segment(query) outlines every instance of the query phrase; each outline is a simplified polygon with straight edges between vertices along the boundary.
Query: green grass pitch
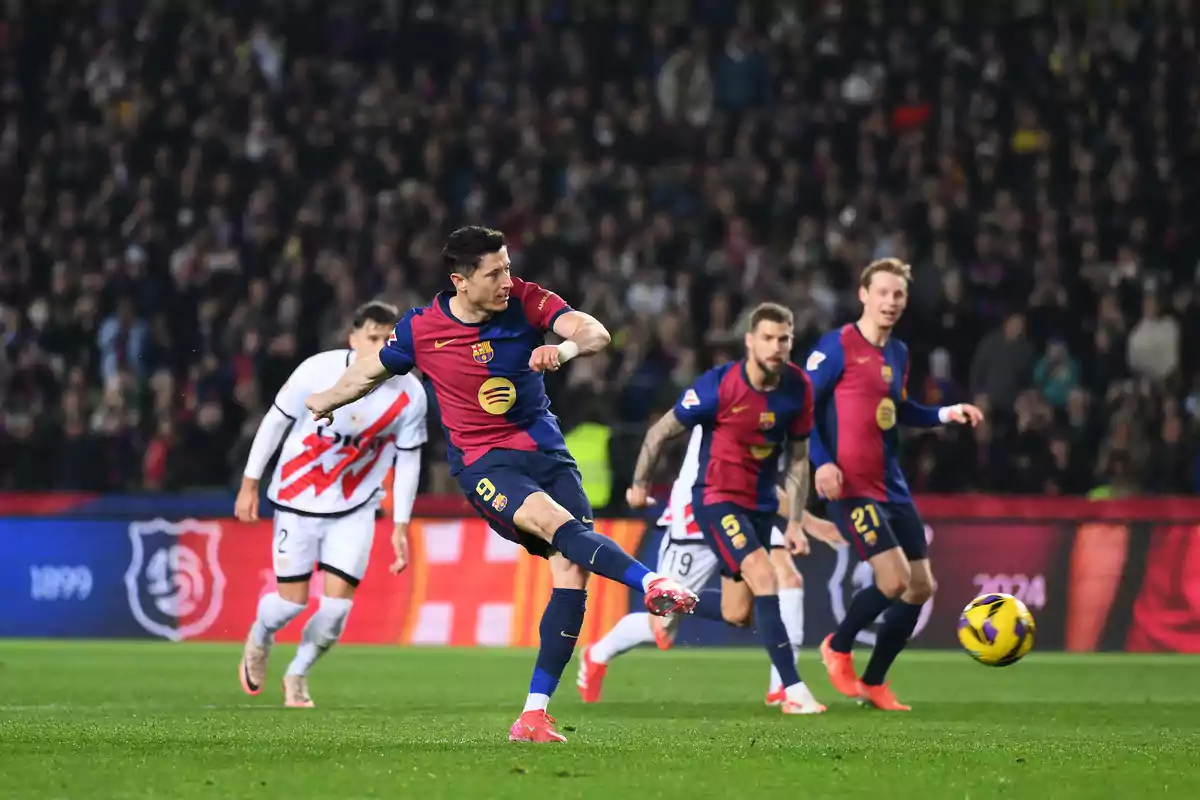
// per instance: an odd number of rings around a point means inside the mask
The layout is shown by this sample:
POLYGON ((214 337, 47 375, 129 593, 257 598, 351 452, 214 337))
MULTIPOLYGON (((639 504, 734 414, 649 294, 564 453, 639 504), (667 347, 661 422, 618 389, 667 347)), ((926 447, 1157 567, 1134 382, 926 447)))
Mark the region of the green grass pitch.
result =
POLYGON ((1113 655, 1073 656, 1037 653, 1008 669, 987 669, 960 653, 913 652, 902 655, 892 676, 898 695, 916 707, 908 715, 867 711, 834 696, 811 648, 802 656, 802 670, 830 710, 824 717, 785 717, 762 705, 767 668, 756 650, 638 651, 611 666, 603 704, 582 706, 573 687, 574 663, 551 709, 570 743, 541 746, 509 744, 505 737, 523 699, 534 654, 530 651, 341 647, 331 651, 310 676, 316 710, 282 709, 279 680, 292 647, 277 648, 269 685, 257 699, 243 696, 236 680, 237 646, 197 644, 0 641, 0 797, 45 800, 52 798, 392 798, 607 798, 840 798, 1200 798, 1200 658, 1113 655))

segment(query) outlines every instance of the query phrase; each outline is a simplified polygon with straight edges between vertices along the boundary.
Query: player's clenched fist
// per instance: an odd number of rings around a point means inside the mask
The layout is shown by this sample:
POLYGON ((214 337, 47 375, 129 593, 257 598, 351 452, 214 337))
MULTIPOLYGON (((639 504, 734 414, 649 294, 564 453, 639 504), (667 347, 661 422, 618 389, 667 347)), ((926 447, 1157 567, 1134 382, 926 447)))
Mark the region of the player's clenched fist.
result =
POLYGON ((825 464, 817 469, 814 478, 814 482, 819 494, 828 500, 837 500, 841 496, 844 478, 841 470, 836 464, 825 464))
POLYGON ((631 508, 638 509, 644 508, 655 503, 654 499, 650 496, 645 486, 637 485, 633 485, 626 490, 626 498, 627 502, 631 508))
POLYGON ((333 413, 336 406, 329 400, 326 392, 320 392, 309 395, 304 404, 313 415, 314 421, 319 421, 324 420, 331 424, 333 421, 333 413))
POLYGON ((543 345, 533 350, 529 363, 530 369, 538 372, 555 371, 559 369, 561 364, 560 357, 560 351, 557 345, 543 345))

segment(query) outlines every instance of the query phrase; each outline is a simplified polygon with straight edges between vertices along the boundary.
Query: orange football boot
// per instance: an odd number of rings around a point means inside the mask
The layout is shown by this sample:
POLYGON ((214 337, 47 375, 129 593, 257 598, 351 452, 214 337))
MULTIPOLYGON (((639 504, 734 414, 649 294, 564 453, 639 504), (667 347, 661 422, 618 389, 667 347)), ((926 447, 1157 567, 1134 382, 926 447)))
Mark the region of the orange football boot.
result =
POLYGON ((859 682, 859 700, 861 704, 885 711, 910 711, 911 707, 899 702, 890 688, 890 683, 879 685, 867 685, 859 682))
POLYGON ((581 698, 584 703, 595 703, 600 701, 604 679, 606 674, 607 664, 593 661, 590 657, 592 647, 588 646, 582 653, 576 683, 581 698))
POLYGON ((672 617, 657 617, 651 616, 650 623, 656 646, 663 651, 669 650, 673 647, 674 641, 674 635, 670 628, 670 624, 672 617))
POLYGON ((834 688, 845 696, 854 699, 860 698, 860 682, 854 667, 852 653, 841 653, 833 650, 831 646, 832 633, 824 639, 820 646, 819 651, 830 681, 834 688))
POLYGON ((509 741, 514 742, 549 743, 568 741, 555 728, 555 719, 542 710, 531 710, 522 713, 516 722, 510 727, 509 741))

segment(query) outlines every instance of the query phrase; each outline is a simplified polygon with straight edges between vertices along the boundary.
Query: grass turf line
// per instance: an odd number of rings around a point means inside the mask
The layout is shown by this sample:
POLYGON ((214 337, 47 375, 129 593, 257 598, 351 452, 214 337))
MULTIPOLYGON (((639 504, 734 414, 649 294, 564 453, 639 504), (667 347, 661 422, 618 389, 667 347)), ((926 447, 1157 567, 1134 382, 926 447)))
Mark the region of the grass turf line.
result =
POLYGON ((281 646, 273 655, 270 681, 257 699, 242 695, 235 676, 239 647, 224 645, 109 642, 0 641, 0 798, 404 798, 613 797, 620 791, 644 798, 753 797, 757 798, 986 798, 1038 793, 1054 798, 1200 797, 1200 658, 1035 653, 1015 667, 988 670, 960 653, 903 653, 893 674, 897 694, 916 709, 907 715, 866 711, 834 695, 811 648, 802 655, 802 673, 831 711, 820 717, 787 718, 762 705, 768 666, 758 650, 642 650, 613 662, 601 705, 582 706, 573 687, 574 662, 551 708, 570 742, 562 746, 510 745, 505 736, 522 703, 533 659, 532 651, 338 647, 317 665, 310 679, 317 710, 282 709, 281 674, 294 648, 281 646))

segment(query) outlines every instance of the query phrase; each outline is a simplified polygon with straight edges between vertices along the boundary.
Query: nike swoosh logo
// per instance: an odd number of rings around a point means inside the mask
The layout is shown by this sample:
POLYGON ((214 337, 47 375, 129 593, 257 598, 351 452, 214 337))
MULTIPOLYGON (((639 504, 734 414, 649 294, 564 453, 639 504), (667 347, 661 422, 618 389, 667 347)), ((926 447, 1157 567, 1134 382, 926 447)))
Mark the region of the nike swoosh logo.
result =
POLYGON ((439 340, 434 342, 434 349, 440 349, 458 340, 458 337, 453 339, 445 340, 439 340))
POLYGON ((581 517, 581 521, 585 524, 590 524, 594 522, 595 521, 591 518, 584 516, 585 517, 581 517))
POLYGON ((748 405, 738 405, 740 406, 735 406, 731 408, 731 414, 735 414, 735 415, 740 413, 749 407, 748 405))
POLYGON ((252 690, 257 690, 259 687, 251 681, 248 670, 248 666, 243 661, 243 672, 246 684, 252 690))
POLYGON ((870 357, 858 357, 860 358, 856 358, 856 363, 859 364, 865 363, 870 360, 870 357))
POLYGON ((560 635, 565 638, 574 639, 578 639, 578 635, 572 635, 564 631, 560 631, 560 635))
POLYGON ((597 550, 593 554, 590 561, 590 564, 593 565, 595 564, 595 559, 601 549, 602 549, 603 545, 597 547, 597 550))

